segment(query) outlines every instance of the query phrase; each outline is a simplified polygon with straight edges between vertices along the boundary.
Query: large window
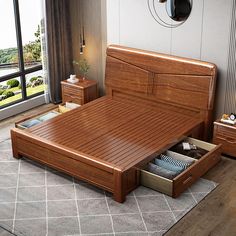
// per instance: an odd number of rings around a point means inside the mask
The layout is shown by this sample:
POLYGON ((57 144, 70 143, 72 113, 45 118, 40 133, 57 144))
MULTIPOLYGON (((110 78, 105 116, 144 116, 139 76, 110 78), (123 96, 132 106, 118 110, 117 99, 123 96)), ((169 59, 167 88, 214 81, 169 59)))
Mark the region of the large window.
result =
POLYGON ((1 32, 0 43, 0 109, 13 104, 39 95, 43 93, 44 89, 42 74, 41 51, 41 38, 40 34, 41 14, 41 0, 0 0, 0 28, 1 32))

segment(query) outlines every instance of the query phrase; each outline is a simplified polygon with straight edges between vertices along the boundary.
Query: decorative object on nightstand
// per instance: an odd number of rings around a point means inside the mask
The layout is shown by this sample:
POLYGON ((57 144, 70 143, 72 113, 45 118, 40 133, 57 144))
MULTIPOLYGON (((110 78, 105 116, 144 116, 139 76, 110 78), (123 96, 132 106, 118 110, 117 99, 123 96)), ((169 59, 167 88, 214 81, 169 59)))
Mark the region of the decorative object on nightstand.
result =
POLYGON ((67 79, 68 82, 72 83, 76 83, 80 80, 77 78, 76 79, 76 75, 70 75, 70 78, 67 79))
POLYGON ((90 80, 86 79, 82 80, 79 79, 79 81, 75 83, 71 83, 66 80, 62 81, 61 80, 62 96, 62 101, 63 103, 68 102, 72 102, 77 104, 82 105, 95 99, 98 97, 98 93, 97 82, 94 80, 90 80))
POLYGON ((223 114, 221 120, 220 121, 224 123, 231 124, 236 124, 236 114, 232 113, 230 114, 223 114))
POLYGON ((235 114, 228 115, 224 114, 220 120, 219 118, 216 122, 215 120, 214 124, 213 143, 218 144, 222 143, 222 151, 223 153, 231 156, 236 158, 236 124, 234 123, 235 119, 235 114), (232 119, 232 123, 230 123, 230 118, 232 119))
POLYGON ((90 65, 88 63, 86 59, 82 59, 78 61, 78 62, 74 60, 73 63, 73 64, 78 65, 80 73, 82 73, 83 77, 83 81, 85 79, 86 75, 88 72, 90 68, 90 65))

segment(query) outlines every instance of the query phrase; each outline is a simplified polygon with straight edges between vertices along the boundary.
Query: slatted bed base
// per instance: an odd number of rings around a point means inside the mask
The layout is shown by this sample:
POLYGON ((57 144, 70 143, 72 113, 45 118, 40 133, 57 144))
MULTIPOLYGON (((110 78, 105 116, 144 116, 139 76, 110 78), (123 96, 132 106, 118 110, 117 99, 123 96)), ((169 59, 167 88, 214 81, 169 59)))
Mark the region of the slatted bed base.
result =
POLYGON ((102 98, 48 121, 26 130, 12 129, 11 133, 12 135, 13 153, 16 158, 22 156, 28 157, 98 186, 114 194, 115 201, 123 202, 127 193, 136 188, 139 183, 137 168, 143 163, 149 160, 160 151, 165 149, 177 142, 185 135, 191 134, 192 129, 199 125, 199 120, 195 118, 190 118, 180 114, 175 114, 158 110, 121 102, 117 101, 108 97, 102 98), (168 117, 174 117, 170 120, 166 119, 168 117))

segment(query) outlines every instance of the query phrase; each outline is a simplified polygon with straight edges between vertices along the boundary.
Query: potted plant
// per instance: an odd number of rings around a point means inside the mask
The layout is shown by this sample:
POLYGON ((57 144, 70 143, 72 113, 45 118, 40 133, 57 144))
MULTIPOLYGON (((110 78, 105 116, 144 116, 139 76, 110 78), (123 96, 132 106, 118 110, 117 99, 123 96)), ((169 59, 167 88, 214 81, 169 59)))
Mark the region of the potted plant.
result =
POLYGON ((88 72, 90 68, 90 66, 87 61, 86 59, 80 59, 78 62, 74 60, 73 63, 73 64, 78 65, 80 73, 82 73, 83 77, 83 80, 85 80, 85 77, 88 72))

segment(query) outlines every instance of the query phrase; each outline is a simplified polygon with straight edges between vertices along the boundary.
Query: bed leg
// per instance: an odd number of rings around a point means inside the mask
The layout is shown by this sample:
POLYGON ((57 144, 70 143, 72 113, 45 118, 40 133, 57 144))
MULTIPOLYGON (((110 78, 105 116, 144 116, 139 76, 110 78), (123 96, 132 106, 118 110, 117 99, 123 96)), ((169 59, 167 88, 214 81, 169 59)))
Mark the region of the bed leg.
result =
POLYGON ((14 131, 12 129, 11 131, 11 135, 12 147, 13 157, 17 159, 20 159, 21 157, 22 156, 18 153, 17 148, 16 139, 16 135, 14 131))
POLYGON ((115 170, 114 175, 114 181, 115 179, 114 188, 114 192, 113 194, 114 200, 120 203, 123 203, 125 201, 126 197, 125 191, 124 190, 125 188, 123 179, 123 175, 119 170, 115 170))
POLYGON ((126 200, 126 196, 125 195, 120 193, 114 192, 114 196, 113 194, 114 198, 114 200, 120 203, 122 203, 126 200))

